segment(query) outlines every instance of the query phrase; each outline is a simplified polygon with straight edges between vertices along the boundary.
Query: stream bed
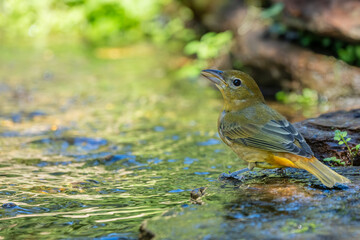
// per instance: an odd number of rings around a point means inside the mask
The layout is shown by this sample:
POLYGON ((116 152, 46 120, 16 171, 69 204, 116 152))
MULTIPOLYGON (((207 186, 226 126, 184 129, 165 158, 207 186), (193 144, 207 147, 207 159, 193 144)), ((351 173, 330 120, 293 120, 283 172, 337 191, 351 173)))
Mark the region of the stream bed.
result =
POLYGON ((0 47, 0 239, 138 239, 140 225, 148 219, 146 231, 152 232, 160 239, 219 239, 232 238, 242 232, 242 238, 263 238, 269 234, 278 239, 293 237, 300 239, 320 238, 330 229, 335 232, 349 234, 342 238, 359 236, 359 197, 357 184, 341 186, 334 190, 323 188, 303 173, 297 173, 301 178, 283 177, 274 172, 267 189, 267 177, 254 178, 250 183, 241 184, 218 181, 218 176, 223 172, 238 170, 244 166, 230 150, 218 138, 216 123, 221 104, 220 95, 202 78, 185 79, 178 76, 177 69, 181 67, 182 59, 153 49, 143 44, 132 48, 87 50, 74 47, 39 49, 0 47), (190 192, 201 187, 206 187, 206 194, 199 203, 190 199, 190 192), (323 222, 324 218, 332 218, 329 222, 323 222), (173 232, 169 225, 178 227, 173 232))

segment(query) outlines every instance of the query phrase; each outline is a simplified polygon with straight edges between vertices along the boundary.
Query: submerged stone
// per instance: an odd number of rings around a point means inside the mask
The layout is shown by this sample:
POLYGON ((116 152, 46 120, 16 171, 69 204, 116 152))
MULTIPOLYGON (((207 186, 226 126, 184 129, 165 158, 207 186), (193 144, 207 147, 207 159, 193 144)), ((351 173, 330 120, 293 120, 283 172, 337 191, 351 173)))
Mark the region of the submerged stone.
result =
POLYGON ((208 187, 206 195, 202 197, 203 206, 194 204, 176 211, 167 212, 160 216, 148 220, 142 225, 140 239, 291 239, 358 239, 360 235, 360 223, 359 219, 360 209, 360 175, 358 167, 336 168, 335 170, 349 178, 352 182, 346 185, 337 185, 331 189, 327 188, 305 171, 289 170, 284 177, 273 170, 246 173, 241 181, 225 181, 208 187))
POLYGON ((17 205, 15 203, 9 202, 10 203, 6 203, 2 205, 2 208, 6 208, 4 209, 9 208, 15 208, 17 205))

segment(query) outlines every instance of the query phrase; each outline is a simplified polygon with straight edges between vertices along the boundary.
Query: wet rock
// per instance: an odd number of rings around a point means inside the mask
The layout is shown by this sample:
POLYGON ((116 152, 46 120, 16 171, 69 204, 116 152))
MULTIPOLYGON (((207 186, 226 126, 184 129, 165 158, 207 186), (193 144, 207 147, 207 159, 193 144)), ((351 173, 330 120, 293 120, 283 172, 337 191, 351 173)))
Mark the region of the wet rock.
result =
POLYGON ((46 116, 48 115, 44 112, 39 110, 35 111, 27 112, 21 111, 7 115, 1 115, 0 113, 0 117, 13 122, 14 123, 21 123, 27 121, 31 121, 37 118, 46 116))
POLYGON ((155 235, 155 234, 148 230, 146 224, 146 222, 145 222, 141 224, 139 231, 140 231, 139 238, 141 240, 149 240, 154 239, 155 235))
MULTIPOLYGON (((342 131, 347 131, 348 137, 352 139, 348 143, 350 147, 354 147, 358 144, 360 144, 360 108, 348 111, 340 111, 332 112, 320 115, 318 118, 314 118, 295 123, 294 125, 304 137, 312 149, 316 157, 321 160, 325 158, 334 156, 348 163, 350 163, 348 150, 345 145, 339 145, 338 141, 334 140, 334 131, 338 129, 342 131)), ((360 165, 360 159, 356 158, 354 161, 354 165, 360 165)))
POLYGON ((328 1, 318 0, 309 1, 289 0, 273 0, 273 2, 280 2, 284 4, 284 8, 282 20, 288 25, 300 29, 311 31, 322 35, 334 37, 350 41, 360 41, 360 24, 359 20, 360 14, 360 2, 356 0, 332 0, 328 1))
POLYGON ((207 188, 205 187, 199 187, 201 188, 197 188, 191 191, 190 195, 191 197, 191 199, 195 200, 205 195, 205 192, 207 188))
POLYGON ((9 208, 13 208, 17 206, 15 203, 9 202, 10 203, 6 203, 2 205, 2 208, 8 209, 9 208))
POLYGON ((191 199, 191 202, 195 204, 202 205, 204 203, 201 199, 205 194, 205 192, 207 188, 205 187, 199 187, 201 188, 197 188, 191 191, 190 195, 191 199))
POLYGON ((358 239, 360 235, 360 223, 359 219, 360 209, 360 175, 358 166, 350 168, 336 168, 335 170, 350 179, 352 183, 345 185, 338 185, 332 189, 328 189, 305 171, 293 169, 289 171, 285 177, 278 174, 273 170, 245 173, 247 181, 229 182, 221 182, 208 187, 206 200, 204 205, 192 205, 177 211, 147 220, 141 227, 141 232, 152 232, 151 239, 305 239, 358 239))

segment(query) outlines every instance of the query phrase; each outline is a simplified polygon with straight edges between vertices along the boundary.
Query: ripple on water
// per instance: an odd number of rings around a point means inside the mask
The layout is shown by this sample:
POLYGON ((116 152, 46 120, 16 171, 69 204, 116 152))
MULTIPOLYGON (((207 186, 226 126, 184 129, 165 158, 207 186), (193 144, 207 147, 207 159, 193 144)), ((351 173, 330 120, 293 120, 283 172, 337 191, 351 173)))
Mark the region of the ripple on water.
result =
POLYGON ((199 175, 207 175, 211 173, 207 172, 194 172, 194 174, 199 175))
POLYGON ((17 206, 15 203, 9 202, 11 203, 4 203, 2 206, 2 208, 13 208, 17 206))
MULTIPOLYGON (((147 96, 138 95, 139 99, 147 100, 145 106, 134 100, 134 92, 130 91, 119 94, 118 89, 128 88, 133 82, 132 73, 127 85, 126 75, 122 81, 112 81, 114 74, 132 67, 135 62, 125 61, 120 65, 116 63, 111 71, 103 71, 111 67, 107 61, 101 65, 97 58, 95 67, 87 64, 88 54, 82 58, 76 59, 76 70, 86 75, 73 77, 72 71, 61 71, 67 81, 61 81, 62 87, 60 91, 56 89, 60 82, 55 78, 38 89, 38 80, 19 85, 29 86, 33 99, 18 106, 5 106, 12 112, 0 121, 8 125, 0 129, 0 136, 11 151, 3 151, 0 160, 0 194, 1 198, 0 205, 12 202, 18 205, 13 208, 0 208, 0 235, 10 239, 14 236, 22 239, 35 238, 53 239, 61 237, 65 239, 82 238, 106 239, 111 238, 136 238, 140 224, 144 219, 158 215, 173 207, 189 204, 187 190, 207 184, 214 170, 209 171, 211 165, 219 166, 211 145, 217 144, 215 135, 196 125, 198 113, 187 112, 183 114, 187 119, 173 119, 174 113, 167 112, 166 108, 158 108, 156 103, 174 105, 191 91, 180 88, 175 97, 166 99, 168 90, 173 88, 168 78, 163 80, 156 78, 142 90, 147 90, 150 85, 164 84, 170 88, 163 92, 153 91, 147 96), (43 112, 35 111, 24 112, 20 109, 31 109, 35 106, 47 110, 43 112), (79 88, 74 88, 73 81, 78 81, 79 87, 84 86, 84 94, 79 94, 79 88), (89 76, 88 73, 99 69, 99 82, 94 80, 98 76, 89 76), (107 86, 112 86, 105 91, 99 89, 107 86), (59 99, 54 99, 54 90, 59 99), (78 69, 86 65, 88 68, 78 69)), ((58 57, 53 58, 60 70, 72 65, 68 60, 78 57, 71 52, 69 59, 65 59, 62 66, 58 57)), ((30 74, 39 72, 47 74, 50 70, 40 64, 34 64, 30 74)), ((142 78, 155 68, 147 68, 136 76, 142 78)), ((157 62, 146 59, 142 65, 137 62, 136 66, 145 66, 150 62, 157 62)), ((15 100, 1 95, 1 100, 15 100)), ((29 63, 32 63, 33 55, 29 55, 29 63)), ((18 74, 27 74, 25 69, 18 74)), ((19 76, 19 81, 26 78, 19 76)), ((182 102, 179 106, 187 105, 182 102)))
POLYGON ((25 121, 31 121, 35 119, 33 118, 47 116, 47 112, 46 114, 45 112, 40 110, 36 110, 36 111, 27 112, 21 111, 13 113, 6 115, 0 115, 0 118, 10 120, 14 123, 21 123, 25 121))
POLYGON ((84 166, 85 167, 95 166, 99 166, 103 165, 104 166, 109 167, 109 169, 117 169, 127 167, 141 167, 147 165, 136 160, 136 156, 135 155, 127 154, 113 154, 115 155, 104 154, 104 157, 102 157, 91 159, 86 159, 85 157, 86 162, 84 166))
POLYGON ((108 141, 105 139, 98 138, 76 137, 68 137, 52 138, 48 137, 30 142, 30 144, 41 145, 49 146, 48 147, 50 153, 53 152, 54 154, 59 153, 66 153, 67 151, 84 152, 96 150, 103 146, 107 145, 108 141), (71 149, 69 148, 72 147, 71 149))
POLYGON ((201 142, 198 142, 197 145, 202 146, 207 146, 216 145, 221 143, 219 140, 215 139, 209 139, 209 140, 201 142))
POLYGON ((165 130, 165 128, 161 126, 155 126, 154 129, 154 131, 159 132, 164 132, 165 130))
POLYGON ((177 189, 168 191, 170 193, 180 193, 186 191, 181 189, 180 189, 177 189))
POLYGON ((194 163, 195 162, 200 161, 196 158, 185 157, 184 162, 184 164, 190 165, 194 163))

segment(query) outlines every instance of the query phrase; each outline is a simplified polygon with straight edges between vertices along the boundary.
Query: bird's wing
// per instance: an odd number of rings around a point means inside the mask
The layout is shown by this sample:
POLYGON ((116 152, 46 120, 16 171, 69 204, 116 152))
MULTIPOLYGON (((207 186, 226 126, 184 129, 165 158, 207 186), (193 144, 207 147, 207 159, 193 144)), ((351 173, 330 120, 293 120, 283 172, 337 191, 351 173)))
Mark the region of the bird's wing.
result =
POLYGON ((239 125, 236 121, 226 124, 220 122, 220 131, 223 136, 229 140, 244 145, 274 152, 286 152, 309 158, 314 155, 312 151, 300 133, 285 119, 281 119, 279 120, 270 120, 264 124, 248 123, 239 125))

